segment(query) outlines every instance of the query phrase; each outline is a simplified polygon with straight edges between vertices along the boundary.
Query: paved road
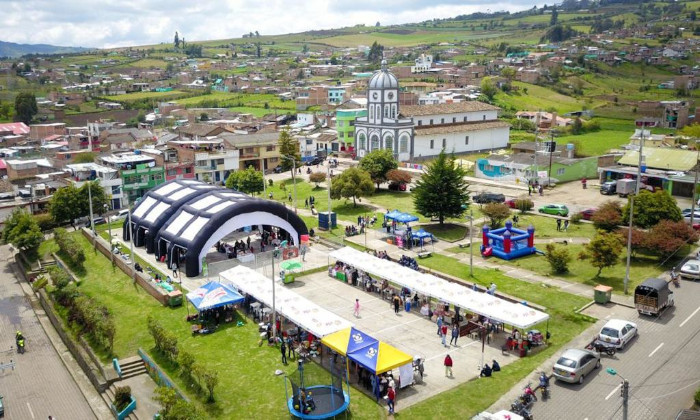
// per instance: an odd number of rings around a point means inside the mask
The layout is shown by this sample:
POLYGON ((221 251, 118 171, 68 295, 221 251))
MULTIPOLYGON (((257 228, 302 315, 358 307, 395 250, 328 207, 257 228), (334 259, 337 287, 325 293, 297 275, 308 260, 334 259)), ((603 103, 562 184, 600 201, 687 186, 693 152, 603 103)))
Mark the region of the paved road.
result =
MULTIPOLYGON (((533 416, 538 419, 622 419, 621 399, 619 389, 620 379, 606 373, 605 368, 611 367, 630 381, 629 419, 672 419, 678 411, 691 405, 694 392, 700 387, 700 301, 700 284, 684 281, 679 289, 675 289, 676 307, 670 309, 659 319, 638 315, 634 309, 616 306, 609 310, 592 308, 604 316, 597 325, 603 325, 606 317, 627 319, 637 323, 640 330, 639 336, 628 345, 626 349, 612 357, 602 356, 602 367, 585 380, 584 385, 573 385, 557 382, 553 383, 551 398, 547 401, 536 402, 533 408, 533 416)), ((553 361, 543 366, 550 371, 553 361)))
POLYGON ((7 246, 1 247, 0 273, 0 361, 6 363, 11 359, 17 363, 15 369, 0 371, 0 393, 4 398, 6 419, 46 419, 50 415, 60 419, 94 419, 95 415, 46 335, 12 271, 7 259, 10 254, 7 246), (15 345, 14 338, 16 329, 20 329, 27 338, 26 353, 20 355, 9 348, 15 345))

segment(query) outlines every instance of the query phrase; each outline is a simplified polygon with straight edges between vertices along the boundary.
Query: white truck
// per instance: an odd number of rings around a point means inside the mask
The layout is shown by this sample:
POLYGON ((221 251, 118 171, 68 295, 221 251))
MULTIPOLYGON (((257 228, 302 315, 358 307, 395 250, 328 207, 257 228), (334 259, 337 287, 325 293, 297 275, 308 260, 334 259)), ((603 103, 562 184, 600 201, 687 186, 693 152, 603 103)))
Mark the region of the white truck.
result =
POLYGON ((621 197, 625 197, 635 192, 636 184, 636 180, 630 179, 618 179, 617 181, 616 190, 617 194, 621 197))

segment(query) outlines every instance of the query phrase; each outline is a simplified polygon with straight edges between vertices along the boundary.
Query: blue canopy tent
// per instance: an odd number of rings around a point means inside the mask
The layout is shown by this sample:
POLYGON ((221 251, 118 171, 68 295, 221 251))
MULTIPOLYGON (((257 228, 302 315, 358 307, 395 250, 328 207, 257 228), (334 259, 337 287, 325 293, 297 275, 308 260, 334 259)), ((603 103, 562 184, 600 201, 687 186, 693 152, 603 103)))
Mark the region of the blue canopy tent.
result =
POLYGON ((434 239, 432 233, 428 232, 421 228, 417 231, 412 233, 412 237, 419 240, 420 242, 421 250, 423 247, 425 238, 430 238, 432 244, 434 239))
POLYGON ((393 220, 398 216, 402 214, 404 214, 395 209, 389 212, 384 215, 385 220, 389 219, 392 220, 393 220))
POLYGON ((407 213, 401 213, 394 217, 394 219, 398 222, 403 223, 407 223, 417 221, 420 219, 418 217, 407 213))
POLYGON ((199 311, 216 308, 227 305, 233 305, 241 303, 244 301, 244 297, 235 291, 224 285, 216 281, 212 281, 193 291, 187 294, 187 298, 195 307, 199 311))

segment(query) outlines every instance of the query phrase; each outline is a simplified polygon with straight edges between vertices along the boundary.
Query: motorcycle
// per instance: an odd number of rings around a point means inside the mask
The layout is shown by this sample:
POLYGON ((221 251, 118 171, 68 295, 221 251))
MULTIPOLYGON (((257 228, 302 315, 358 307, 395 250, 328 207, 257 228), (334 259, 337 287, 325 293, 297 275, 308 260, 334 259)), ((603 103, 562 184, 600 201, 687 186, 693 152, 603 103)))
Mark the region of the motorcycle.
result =
POLYGON ((603 352, 610 356, 616 355, 616 350, 614 346, 599 341, 596 337, 590 344, 585 347, 589 350, 594 350, 597 352, 602 354, 603 352))
POLYGON ((533 420, 533 417, 531 413, 527 407, 519 400, 515 400, 511 405, 511 411, 516 414, 522 417, 526 420, 533 420))
POLYGON ((18 338, 16 341, 17 347, 17 351, 19 354, 23 354, 25 351, 25 340, 22 336, 22 338, 18 338))
POLYGON ((540 378, 540 383, 539 388, 541 392, 541 396, 543 401, 549 398, 549 379, 544 372, 542 372, 540 378))
POLYGON ((670 275, 671 280, 675 287, 680 287, 680 283, 679 278, 680 280, 680 275, 675 271, 675 267, 671 270, 670 275))
POLYGON ((524 389, 524 393, 520 396, 520 399, 525 406, 528 407, 532 405, 537 399, 535 392, 533 391, 531 387, 531 383, 528 383, 524 389))

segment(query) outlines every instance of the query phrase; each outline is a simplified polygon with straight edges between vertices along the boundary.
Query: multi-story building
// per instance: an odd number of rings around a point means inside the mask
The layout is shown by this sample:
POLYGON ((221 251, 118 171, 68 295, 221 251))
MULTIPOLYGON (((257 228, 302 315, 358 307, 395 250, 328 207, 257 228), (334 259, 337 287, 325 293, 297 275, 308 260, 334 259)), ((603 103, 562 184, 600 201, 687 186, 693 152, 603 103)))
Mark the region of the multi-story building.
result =
POLYGON ((352 153, 354 150, 355 124, 355 119, 363 117, 367 117, 367 108, 357 108, 353 109, 340 109, 336 110, 336 128, 338 140, 340 143, 340 151, 352 153))
POLYGON ((127 200, 125 204, 132 203, 138 198, 142 197, 147 191, 156 186, 165 182, 164 166, 156 166, 155 158, 141 153, 138 149, 134 152, 129 152, 116 155, 104 156, 100 158, 104 164, 118 170, 123 183, 124 198, 127 200))
POLYGON ((88 181, 99 180, 101 186, 104 190, 106 195, 109 199, 111 209, 121 209, 125 204, 123 201, 123 179, 119 177, 119 170, 94 163, 83 163, 79 164, 69 164, 64 167, 71 172, 71 181, 78 187, 82 186, 84 182, 88 181))
POLYGON ((189 155, 183 154, 182 158, 180 158, 179 148, 167 146, 156 148, 147 148, 141 149, 141 152, 154 157, 157 166, 164 166, 165 170, 165 175, 166 181, 177 179, 195 179, 194 160, 193 155, 189 155))
MULTIPOLYGON (((182 139, 178 139, 168 142, 168 145, 177 151, 177 155, 178 162, 193 162, 194 173, 193 177, 198 180, 207 181, 217 183, 224 183, 230 172, 239 169, 239 159, 240 151, 231 148, 227 148, 222 138, 214 138, 203 138, 194 140, 182 139)), ((177 167, 169 167, 168 172, 169 176, 177 176, 177 167)), ((187 175, 187 167, 184 167, 185 175, 187 175)))
POLYGON ((273 169, 280 164, 278 144, 279 140, 279 132, 265 132, 259 133, 242 135, 230 134, 223 134, 219 136, 226 142, 226 144, 239 152, 239 168, 244 169, 251 166, 258 170, 265 169, 266 172, 273 169))

